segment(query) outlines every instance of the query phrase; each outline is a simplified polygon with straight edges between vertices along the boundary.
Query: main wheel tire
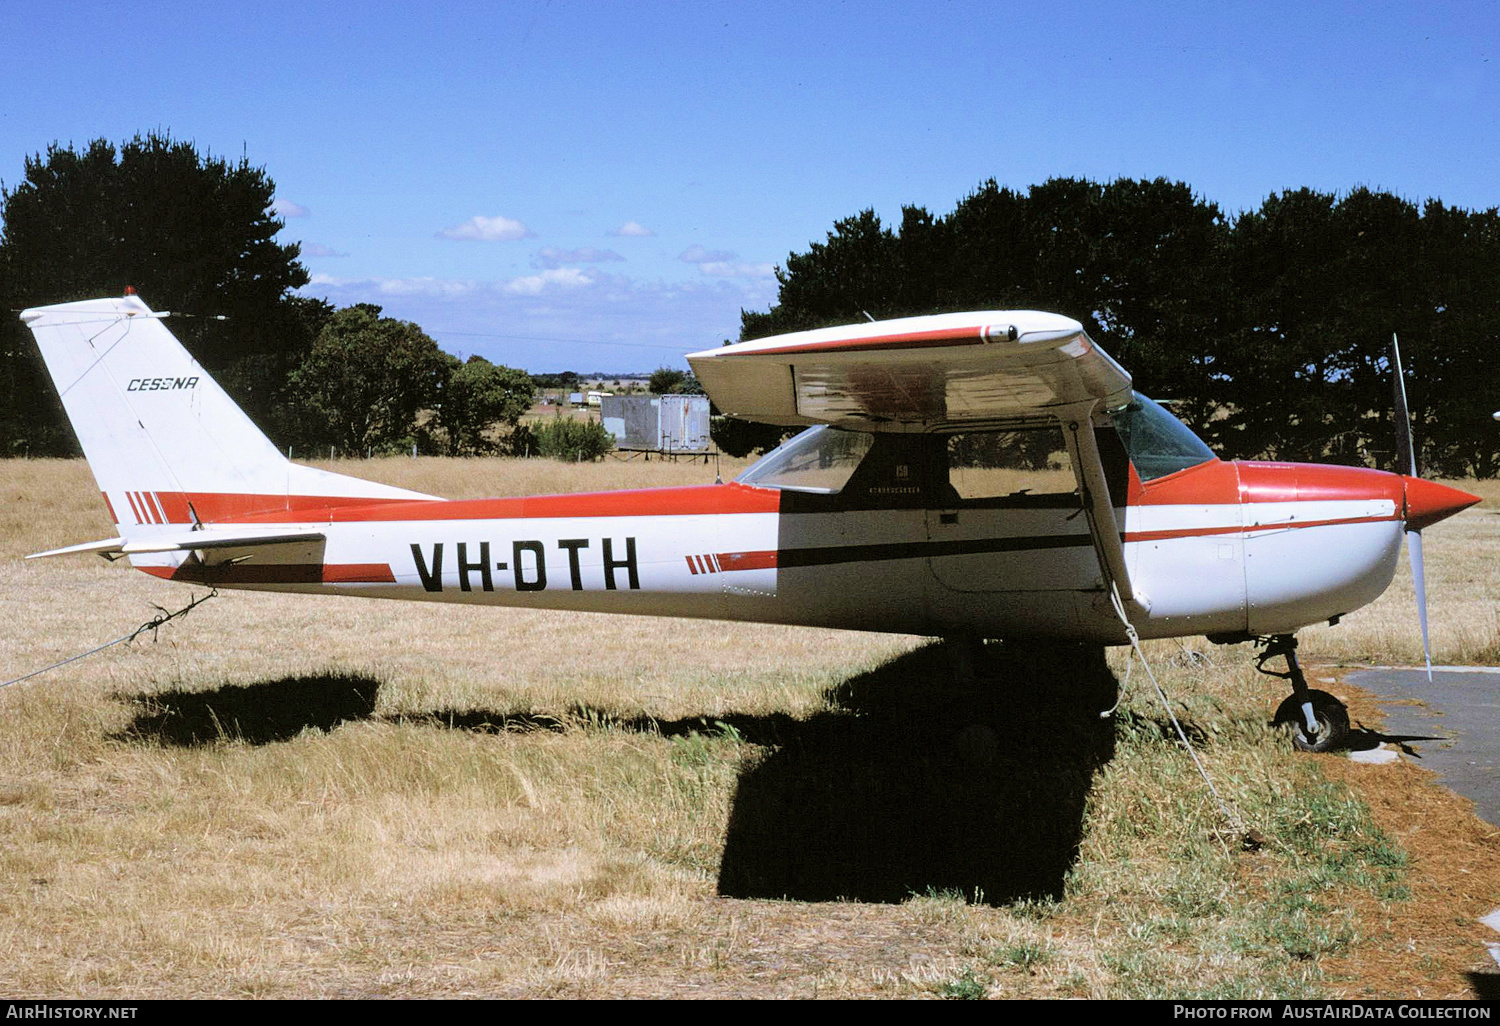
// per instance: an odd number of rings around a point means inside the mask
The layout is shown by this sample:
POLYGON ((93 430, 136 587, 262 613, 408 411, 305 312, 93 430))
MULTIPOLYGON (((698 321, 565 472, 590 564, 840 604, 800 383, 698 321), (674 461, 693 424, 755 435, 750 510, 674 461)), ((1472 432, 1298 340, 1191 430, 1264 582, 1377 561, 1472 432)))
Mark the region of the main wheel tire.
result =
POLYGON ((1331 695, 1321 690, 1308 690, 1307 697, 1312 704, 1319 730, 1316 736, 1309 738, 1304 719, 1301 700, 1295 695, 1289 697, 1279 706, 1275 718, 1276 723, 1290 728, 1293 744, 1299 750, 1310 752, 1326 752, 1338 748, 1348 735, 1349 721, 1346 705, 1331 695))

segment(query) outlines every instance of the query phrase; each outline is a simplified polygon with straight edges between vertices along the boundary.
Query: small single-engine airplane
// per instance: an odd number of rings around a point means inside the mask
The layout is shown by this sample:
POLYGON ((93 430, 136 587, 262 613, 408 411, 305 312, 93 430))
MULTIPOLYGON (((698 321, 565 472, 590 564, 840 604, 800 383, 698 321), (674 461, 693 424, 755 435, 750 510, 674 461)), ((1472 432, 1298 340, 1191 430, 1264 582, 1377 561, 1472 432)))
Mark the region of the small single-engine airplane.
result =
POLYGON ((1183 423, 1131 388, 1131 377, 1069 317, 1031 311, 953 313, 822 329, 729 345, 688 356, 700 381, 723 413, 772 424, 809 426, 729 484, 541 497, 451 501, 293 464, 268 440, 134 293, 24 311, 120 535, 35 555, 94 552, 167 580, 239 588, 798 624, 962 638, 1061 638, 1099 643, 1202 634, 1221 642, 1255 640, 1286 661, 1298 746, 1319 751, 1337 745, 1348 717, 1335 698, 1309 689, 1295 659, 1295 630, 1340 617, 1374 600, 1391 582, 1402 539, 1480 500, 1416 476, 1349 467, 1219 460, 1183 423))

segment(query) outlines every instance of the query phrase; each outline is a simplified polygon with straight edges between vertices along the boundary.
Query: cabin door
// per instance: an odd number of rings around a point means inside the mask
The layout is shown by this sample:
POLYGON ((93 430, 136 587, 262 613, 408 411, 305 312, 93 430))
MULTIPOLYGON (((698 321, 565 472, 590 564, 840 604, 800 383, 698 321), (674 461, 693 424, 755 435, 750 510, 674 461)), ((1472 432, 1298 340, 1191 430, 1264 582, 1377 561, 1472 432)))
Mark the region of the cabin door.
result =
POLYGON ((1100 572, 1060 427, 1052 425, 1021 430, 964 432, 940 436, 930 466, 937 479, 929 493, 937 498, 926 514, 930 571, 944 590, 957 593, 1039 592, 1081 591, 1101 587, 1100 572))

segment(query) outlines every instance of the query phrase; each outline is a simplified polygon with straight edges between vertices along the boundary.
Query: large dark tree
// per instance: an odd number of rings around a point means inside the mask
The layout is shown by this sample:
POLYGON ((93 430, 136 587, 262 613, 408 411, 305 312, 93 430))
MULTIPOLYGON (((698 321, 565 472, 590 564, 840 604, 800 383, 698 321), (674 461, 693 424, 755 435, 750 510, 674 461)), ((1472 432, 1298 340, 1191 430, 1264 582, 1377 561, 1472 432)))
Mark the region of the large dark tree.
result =
MULTIPOLYGON (((289 292, 310 280, 298 260, 299 246, 275 241, 283 222, 270 210, 276 186, 262 168, 198 153, 194 145, 154 133, 120 146, 98 139, 81 150, 55 145, 26 161, 22 181, 0 194, 0 295, 9 309, 119 294, 132 285, 153 308, 173 311, 172 330, 252 415, 264 423, 272 415, 285 374, 301 360, 325 310, 290 300, 289 292)), ((0 330, 0 433, 4 451, 41 453, 72 450, 73 442, 29 337, 17 320, 10 316, 0 330)))
POLYGON ((987 182, 941 218, 910 206, 893 232, 870 210, 836 223, 826 239, 790 256, 778 272, 779 300, 768 312, 743 312, 741 339, 881 317, 973 309, 1040 308, 1073 316, 1132 373, 1140 390, 1175 402, 1174 409, 1226 456, 1391 464, 1394 447, 1387 348, 1392 332, 1402 339, 1413 416, 1424 472, 1492 476, 1500 470, 1500 437, 1488 415, 1500 404, 1500 215, 1452 210, 1433 199, 1420 208, 1388 193, 1357 189, 1343 197, 1306 190, 1287 191, 1231 221, 1180 182, 1119 180, 1110 184, 1056 178, 1021 193, 987 182))
POLYGON ((1302 189, 1274 195, 1236 221, 1231 237, 1230 272, 1237 311, 1221 346, 1219 398, 1226 415, 1216 422, 1214 442, 1232 454, 1394 465, 1395 440, 1388 347, 1393 334, 1400 338, 1420 463, 1425 473, 1495 475, 1500 438, 1489 418, 1500 390, 1500 367, 1494 365, 1500 339, 1500 234, 1495 213, 1453 211, 1434 199, 1421 207, 1393 195, 1358 188, 1344 197, 1302 189))
POLYGON ((949 297, 953 307, 1045 309, 1074 315, 1104 347, 1126 365, 1142 389, 1177 401, 1177 411, 1196 423, 1206 420, 1211 400, 1206 390, 1215 324, 1222 319, 1224 288, 1219 257, 1228 231, 1217 206, 1195 197, 1186 185, 1163 180, 1118 180, 1106 185, 1073 179, 1054 179, 1033 188, 1025 198, 987 183, 946 218, 959 262, 953 276, 968 288, 949 297), (978 276, 964 267, 969 262, 984 269, 978 276))
POLYGON ((1464 473, 1486 478, 1500 475, 1500 428, 1491 417, 1500 407, 1500 211, 1471 212, 1449 208, 1437 200, 1428 200, 1423 207, 1422 251, 1418 262, 1426 299, 1425 324, 1411 339, 1417 344, 1407 362, 1410 389, 1416 400, 1418 442, 1430 467, 1454 475, 1464 473))

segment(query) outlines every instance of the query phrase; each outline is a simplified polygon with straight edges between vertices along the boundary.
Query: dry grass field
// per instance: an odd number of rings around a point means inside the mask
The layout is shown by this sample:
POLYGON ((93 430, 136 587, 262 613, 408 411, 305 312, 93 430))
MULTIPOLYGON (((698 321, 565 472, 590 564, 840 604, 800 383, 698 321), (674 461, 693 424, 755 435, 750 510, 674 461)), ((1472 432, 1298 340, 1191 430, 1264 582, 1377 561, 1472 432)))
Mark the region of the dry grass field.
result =
MULTIPOLYGON (((158 633, 0 690, 0 993, 13 997, 1166 997, 1493 996, 1495 975, 1475 919, 1500 903, 1500 836, 1414 767, 1357 767, 1338 757, 1298 755, 1266 724, 1283 684, 1252 672, 1248 647, 1214 648, 1202 640, 1151 645, 1153 661, 1220 790, 1264 843, 1245 851, 1174 739, 1138 669, 1112 725, 1096 718, 1101 669, 1069 650, 999 652, 984 688, 952 688, 943 651, 919 638, 729 624, 226 592, 158 633)), ((74 461, 0 461, 0 679, 6 680, 116 637, 194 592, 89 556, 23 563, 21 554, 111 534, 87 467, 74 461)), ((1436 659, 1500 663, 1500 487, 1481 485, 1486 503, 1426 532, 1436 659)), ((453 497, 711 482, 715 469, 699 464, 417 459, 343 463, 336 469, 453 497)), ((1384 599, 1336 627, 1305 632, 1303 657, 1335 693, 1342 666, 1421 658, 1405 571, 1384 599)), ((1371 727, 1374 708, 1350 695, 1356 719, 1371 727)))

